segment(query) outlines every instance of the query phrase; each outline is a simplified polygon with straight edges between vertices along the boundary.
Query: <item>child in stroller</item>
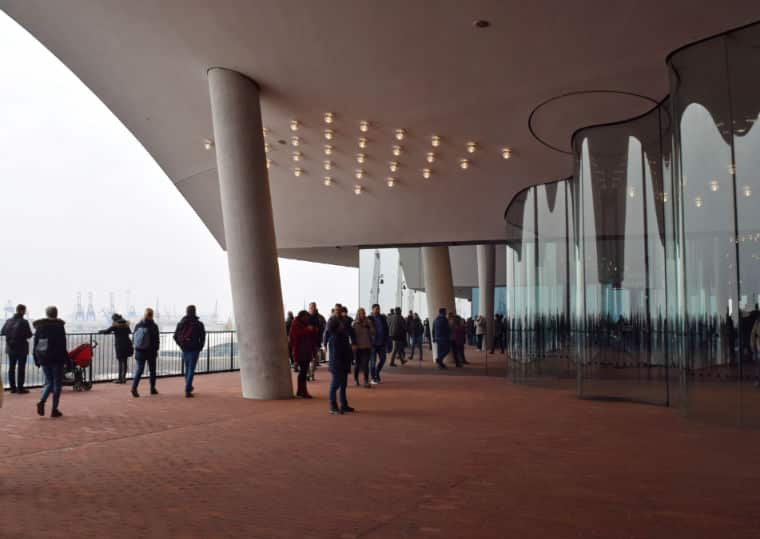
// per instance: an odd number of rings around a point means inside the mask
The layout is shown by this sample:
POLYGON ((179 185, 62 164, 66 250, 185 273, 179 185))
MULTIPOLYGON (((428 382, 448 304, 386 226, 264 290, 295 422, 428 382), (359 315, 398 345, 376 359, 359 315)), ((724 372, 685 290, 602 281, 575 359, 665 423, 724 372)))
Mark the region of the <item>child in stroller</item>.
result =
POLYGON ((87 379, 87 369, 92 365, 93 351, 97 344, 96 342, 80 344, 68 353, 69 359, 65 366, 63 381, 63 385, 71 385, 75 391, 80 392, 84 390, 88 391, 92 389, 92 381, 87 379))

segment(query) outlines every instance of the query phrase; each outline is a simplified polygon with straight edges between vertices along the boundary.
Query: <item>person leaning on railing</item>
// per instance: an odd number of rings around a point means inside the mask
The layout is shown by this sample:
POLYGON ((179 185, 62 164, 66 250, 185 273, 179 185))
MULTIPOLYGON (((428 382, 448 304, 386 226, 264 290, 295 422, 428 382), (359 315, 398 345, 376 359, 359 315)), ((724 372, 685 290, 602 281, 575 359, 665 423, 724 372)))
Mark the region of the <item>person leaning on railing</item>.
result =
POLYGON ((114 334, 114 345, 116 358, 118 362, 118 376, 114 383, 121 384, 126 384, 127 359, 133 355, 134 351, 133 345, 130 336, 132 332, 129 323, 120 314, 114 313, 112 316, 112 324, 109 328, 99 331, 99 334, 114 334))
POLYGON ((154 313, 152 309, 146 307, 143 318, 135 327, 134 334, 134 341, 136 368, 131 388, 131 395, 136 398, 140 396, 137 390, 140 380, 145 368, 146 363, 148 363, 150 384, 150 391, 151 395, 157 395, 156 382, 156 364, 160 343, 160 338, 159 329, 154 320, 154 313))

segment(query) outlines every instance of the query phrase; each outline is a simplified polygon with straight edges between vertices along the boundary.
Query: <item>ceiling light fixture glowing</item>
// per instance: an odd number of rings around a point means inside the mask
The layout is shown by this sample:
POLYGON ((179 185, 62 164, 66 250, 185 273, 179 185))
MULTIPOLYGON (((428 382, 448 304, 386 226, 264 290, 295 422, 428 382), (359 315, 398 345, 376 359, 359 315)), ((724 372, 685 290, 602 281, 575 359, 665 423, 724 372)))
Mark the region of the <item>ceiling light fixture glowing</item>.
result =
POLYGON ((406 133, 404 129, 396 129, 394 133, 395 137, 398 141, 402 141, 404 138, 406 133))
POLYGON ((717 180, 713 180, 709 182, 709 187, 712 192, 717 192, 719 189, 719 184, 717 180))
POLYGON ((333 151, 333 146, 328 144, 329 145, 324 145, 324 153, 327 157, 328 156, 332 155, 333 151))
POLYGON ((501 149, 501 154, 502 158, 506 160, 511 158, 512 154, 513 153, 511 149, 507 147, 501 149))
POLYGON ((390 188, 394 186, 396 182, 395 178, 393 177, 387 177, 386 180, 387 186, 390 188))
POLYGON ((433 147, 439 147, 441 142, 441 138, 439 136, 435 135, 434 134, 431 138, 431 143, 433 147))
POLYGON ((265 151, 266 153, 270 153, 272 150, 272 145, 269 143, 265 143, 265 151))
POLYGON ((365 162, 366 157, 364 153, 357 153, 356 155, 356 159, 357 163, 362 164, 365 162))
POLYGON ((369 122, 364 120, 361 120, 359 124, 359 128, 361 132, 367 132, 369 128, 369 122))
POLYGON ((332 177, 328 176, 325 176, 323 179, 323 184, 326 186, 331 186, 333 182, 332 177))
POLYGON ((298 162, 301 161, 302 155, 303 154, 299 151, 296 151, 292 153, 292 158, 294 162, 298 162))
POLYGON ((428 163, 433 163, 435 160, 435 153, 433 152, 428 152, 426 155, 426 159, 428 163))
POLYGON ((299 129, 300 125, 299 121, 297 120, 291 120, 289 126, 290 126, 290 130, 295 132, 296 131, 299 129))
POLYGON ((702 197, 698 196, 694 199, 695 206, 700 209, 703 205, 703 201, 702 197))
POLYGON ((392 152, 394 156, 400 156, 402 152, 402 147, 398 145, 394 145, 393 147, 392 145, 392 152))
POLYGON ((323 162, 323 166, 324 170, 329 171, 332 169, 332 163, 330 160, 326 160, 323 162))
POLYGON ((752 195, 752 190, 751 186, 747 185, 746 184, 743 188, 743 193, 746 198, 750 198, 752 195))
POLYGON ((272 164, 272 160, 270 159, 266 159, 266 168, 268 169, 270 168, 272 164))
POLYGON ((362 185, 356 184, 353 190, 355 195, 359 195, 362 193, 363 189, 362 185))
POLYGON ((360 180, 363 178, 364 174, 364 170, 362 169, 356 169, 354 174, 356 179, 359 180, 360 180))
POLYGON ((468 153, 475 153, 477 146, 476 142, 467 142, 466 147, 468 153))
POLYGON ((424 179, 428 179, 430 178, 432 173, 431 169, 427 168, 425 168, 422 170, 422 174, 424 179))
POLYGON ((667 192, 663 192, 662 195, 662 199, 663 203, 667 203, 669 200, 669 193, 667 192))
POLYGON ((367 145, 367 139, 363 137, 360 137, 358 140, 358 145, 360 149, 365 149, 367 145))
POLYGON ((301 176, 303 171, 302 170, 300 167, 295 167, 293 170, 293 172, 294 176, 299 177, 301 176))
POLYGON ((332 140, 334 135, 334 131, 331 129, 325 129, 323 133, 324 133, 324 138, 329 141, 332 140))
POLYGON ((265 127, 263 127, 262 130, 263 136, 265 136, 266 137, 270 132, 269 128, 265 127))
POLYGON ((324 122, 327 124, 332 124, 334 120, 334 116, 332 112, 328 112, 324 113, 324 122))
POLYGON ((470 164, 469 160, 467 159, 460 159, 459 161, 459 165, 461 169, 466 170, 469 168, 470 164))
POLYGON ((399 165, 398 162, 394 161, 390 161, 392 162, 389 162, 389 170, 394 173, 398 170, 399 165))
POLYGON ((628 190, 628 194, 629 198, 635 198, 636 194, 636 192, 635 187, 631 186, 628 190))
POLYGON ((297 147, 300 145, 301 141, 299 136, 295 136, 291 137, 291 145, 295 147, 297 147))
POLYGON ((210 151, 214 146, 214 141, 209 139, 204 139, 203 142, 203 146, 205 150, 210 151))

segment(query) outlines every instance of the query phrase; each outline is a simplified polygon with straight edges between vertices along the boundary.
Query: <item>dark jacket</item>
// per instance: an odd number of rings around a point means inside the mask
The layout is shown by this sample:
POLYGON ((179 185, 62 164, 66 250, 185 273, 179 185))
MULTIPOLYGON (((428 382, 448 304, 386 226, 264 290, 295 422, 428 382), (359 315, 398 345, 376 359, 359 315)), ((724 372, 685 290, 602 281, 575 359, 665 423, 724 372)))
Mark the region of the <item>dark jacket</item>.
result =
POLYGON ((373 346, 378 347, 385 347, 390 338, 389 333, 389 328, 386 316, 382 314, 376 315, 378 316, 372 315, 368 316, 368 318, 375 328, 375 331, 372 337, 373 346), (379 321, 380 326, 382 329, 382 333, 379 333, 375 324, 379 321))
POLYGON ((294 362, 299 363, 307 363, 311 361, 313 354, 314 341, 316 330, 314 326, 308 325, 308 321, 304 324, 300 319, 295 318, 290 326, 289 338, 294 362))
POLYGON ((433 334, 433 340, 438 343, 442 342, 449 343, 451 336, 450 327, 446 316, 439 314, 434 321, 432 330, 433 334))
POLYGON ((394 314, 388 317, 388 323, 390 335, 393 340, 402 340, 402 341, 406 339, 406 322, 403 316, 399 314, 394 314))
POLYGON ((424 330, 422 322, 419 317, 413 317, 410 324, 408 321, 407 330, 410 336, 415 337, 422 337, 424 330))
POLYGON ((198 352, 202 350, 205 344, 206 337, 205 328, 203 324, 197 316, 191 316, 187 315, 178 322, 173 338, 183 352, 198 352), (195 326, 191 334, 191 340, 188 342, 182 342, 182 336, 187 324, 194 324, 195 326))
POLYGON ((133 355, 134 351, 133 345, 130 338, 131 330, 129 324, 126 320, 118 320, 113 323, 112 326, 107 329, 99 331, 99 334, 114 334, 114 344, 116 357, 120 360, 124 360, 133 355))
POLYGON ((68 360, 66 336, 64 327, 65 323, 64 320, 45 318, 34 321, 33 325, 35 329, 34 340, 34 347, 37 348, 38 342, 42 339, 47 339, 47 353, 44 358, 38 358, 39 364, 44 366, 61 365, 65 364, 68 360))
POLYGON ((32 336, 32 332, 28 321, 18 314, 14 314, 13 317, 7 320, 0 331, 0 336, 5 336, 6 340, 6 351, 10 357, 27 357, 29 352, 29 345, 28 341, 32 336))
POLYGON ((142 320, 136 324, 134 331, 136 332, 141 328, 146 328, 150 335, 150 347, 145 350, 135 350, 135 359, 145 359, 155 357, 157 356, 160 346, 160 331, 154 320, 142 320))
POLYGON ((308 325, 313 326, 316 330, 314 336, 313 347, 318 348, 322 343, 321 339, 322 339, 325 332, 326 325, 326 321, 324 317, 317 311, 314 315, 309 314, 308 325))
POLYGON ((331 372, 350 372, 353 355, 351 344, 354 341, 353 330, 347 319, 336 316, 331 316, 326 325, 325 335, 329 351, 329 356, 328 367, 331 372))

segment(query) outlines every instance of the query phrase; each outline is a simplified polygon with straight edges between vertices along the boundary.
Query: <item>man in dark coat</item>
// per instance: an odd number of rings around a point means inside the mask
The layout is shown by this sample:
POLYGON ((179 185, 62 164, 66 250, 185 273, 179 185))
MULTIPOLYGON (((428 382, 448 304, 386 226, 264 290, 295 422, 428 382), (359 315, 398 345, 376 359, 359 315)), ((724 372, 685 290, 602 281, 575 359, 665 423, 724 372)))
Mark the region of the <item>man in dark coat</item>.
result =
POLYGON ((389 330, 391 338, 393 342, 393 348, 390 365, 392 367, 396 367, 396 358, 398 357, 403 365, 406 363, 405 354, 407 335, 406 321, 401 312, 400 307, 396 307, 392 314, 388 319, 389 330))
POLYGON ((127 359, 132 356, 134 352, 132 342, 130 338, 131 332, 129 322, 124 319, 120 314, 114 313, 112 316, 112 324, 109 328, 99 331, 99 334, 114 334, 114 343, 115 353, 118 364, 118 375, 115 383, 122 384, 126 384, 127 359))
POLYGON ((444 359, 448 354, 450 350, 450 343, 451 333, 449 324, 447 318, 447 312, 446 308, 439 308, 439 314, 433 324, 433 339, 436 344, 436 353, 435 360, 439 369, 445 369, 446 367, 443 362, 444 359))
POLYGON ((327 344, 329 351, 328 367, 332 377, 329 390, 330 414, 341 414, 355 411, 348 404, 346 392, 348 378, 351 368, 351 362, 353 355, 352 347, 353 337, 353 331, 343 312, 342 304, 336 304, 334 313, 327 322, 326 327, 327 344), (340 407, 337 402, 339 397, 340 407))
POLYGON ((419 360, 422 361, 423 337, 424 328, 418 314, 410 311, 410 315, 407 319, 407 331, 409 336, 411 348, 410 360, 414 359, 414 352, 417 347, 419 350, 419 360))
POLYGON ((372 337, 372 352, 370 360, 371 383, 375 385, 381 382, 380 374, 385 363, 387 351, 387 344, 389 341, 389 329, 386 316, 382 314, 378 304, 372 304, 372 314, 368 317, 373 326, 374 330, 372 337))
POLYGON ((324 354, 322 350, 322 340, 324 336, 326 325, 326 321, 319 311, 315 302, 311 302, 308 307, 309 319, 307 324, 315 328, 314 339, 312 350, 312 360, 310 364, 309 372, 307 380, 314 381, 317 367, 320 363, 324 362, 324 354))
POLYGON ((193 382, 195 370, 200 352, 204 348, 206 337, 205 327, 196 314, 196 307, 190 304, 186 309, 186 315, 181 319, 176 328, 174 335, 174 339, 182 351, 182 358, 185 370, 185 396, 188 398, 193 397, 193 382))
POLYGON ((28 341, 32 336, 31 328, 28 322, 24 317, 26 313, 26 308, 23 304, 19 304, 13 317, 7 320, 0 331, 0 335, 6 337, 6 349, 9 359, 9 366, 8 377, 11 393, 25 394, 30 392, 24 387, 25 379, 26 365, 29 349, 28 341), (18 377, 15 376, 18 371, 18 377))
POLYGON ((33 324, 35 329, 34 342, 34 350, 35 358, 45 374, 45 384, 37 405, 37 414, 44 417, 45 412, 44 408, 49 395, 53 393, 53 405, 51 417, 55 418, 63 415, 59 409, 59 405, 64 369, 65 365, 68 360, 66 337, 63 320, 58 319, 57 307, 51 306, 46 308, 46 318, 37 320, 33 324))

